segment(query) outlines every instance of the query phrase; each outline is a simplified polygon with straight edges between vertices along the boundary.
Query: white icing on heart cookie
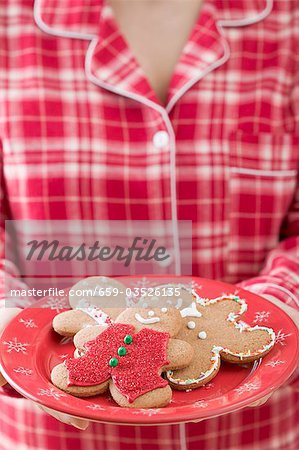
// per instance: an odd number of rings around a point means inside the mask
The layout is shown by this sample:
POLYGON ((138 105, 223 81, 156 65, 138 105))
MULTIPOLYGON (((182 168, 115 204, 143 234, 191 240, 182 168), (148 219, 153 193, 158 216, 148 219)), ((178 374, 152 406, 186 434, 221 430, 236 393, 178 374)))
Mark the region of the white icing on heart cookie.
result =
POLYGON ((79 303, 76 309, 82 310, 83 311, 87 314, 93 319, 95 320, 95 322, 101 325, 107 322, 109 322, 109 316, 100 309, 89 302, 85 299, 82 299, 79 303))

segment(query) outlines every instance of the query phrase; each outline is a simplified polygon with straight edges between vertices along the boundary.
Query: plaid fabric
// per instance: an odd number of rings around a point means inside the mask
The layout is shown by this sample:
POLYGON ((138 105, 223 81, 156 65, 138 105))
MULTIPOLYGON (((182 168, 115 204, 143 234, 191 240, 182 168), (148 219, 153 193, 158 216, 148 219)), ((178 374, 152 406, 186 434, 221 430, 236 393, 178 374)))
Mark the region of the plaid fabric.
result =
POLYGON ((132 426, 127 427, 114 425, 91 423, 89 428, 85 431, 79 431, 70 426, 58 422, 53 418, 43 413, 33 404, 25 400, 1 396, 1 413, 0 420, 1 440, 0 449, 31 450, 87 450, 129 450, 133 449, 146 450, 223 450, 231 449, 238 450, 264 450, 273 449, 296 450, 298 446, 298 425, 299 393, 288 386, 275 393, 267 405, 257 408, 246 409, 243 413, 237 412, 206 421, 182 426, 136 427, 132 426))
MULTIPOLYGON (((299 212, 298 168, 299 110, 298 57, 299 4, 293 0, 232 0, 206 0, 171 80, 166 105, 161 105, 115 23, 111 9, 99 0, 36 0, 34 17, 32 0, 6 0, 0 19, 0 106, 1 222, 0 257, 4 258, 4 218, 22 219, 193 220, 193 274, 240 284, 254 291, 272 295, 293 307, 298 307, 299 277, 299 212)), ((85 432, 79 432, 48 417, 24 399, 1 396, 1 449, 127 449, 286 449, 299 449, 298 413, 298 388, 294 382, 278 391, 267 405, 195 424, 148 428, 122 427, 94 424, 85 432)), ((18 271, 14 261, 6 261, 5 270, 14 285, 18 271)))

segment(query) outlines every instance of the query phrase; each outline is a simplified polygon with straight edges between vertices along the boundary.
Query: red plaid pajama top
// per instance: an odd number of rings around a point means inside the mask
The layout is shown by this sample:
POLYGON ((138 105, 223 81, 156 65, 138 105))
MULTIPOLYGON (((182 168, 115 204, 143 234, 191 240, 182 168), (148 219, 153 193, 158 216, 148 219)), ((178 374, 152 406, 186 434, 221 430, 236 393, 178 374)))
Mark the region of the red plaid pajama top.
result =
MULTIPOLYGON (((193 222, 193 274, 240 284, 256 292, 269 294, 295 308, 299 307, 299 198, 298 179, 299 143, 299 0, 206 0, 175 69, 169 88, 166 106, 159 102, 116 24, 110 7, 101 0, 35 0, 3 0, 0 19, 0 116, 1 222, 0 257, 4 259, 4 219, 22 219, 189 220, 193 222)), ((29 401, 3 394, 0 398, 0 449, 30 450, 69 449, 230 450, 234 449, 295 450, 299 448, 298 380, 294 379, 278 391, 265 406, 248 409, 196 424, 144 428, 93 424, 84 433, 60 423, 38 410, 29 401)), ((16 277, 19 269, 10 261, 5 261, 6 276, 16 277)))

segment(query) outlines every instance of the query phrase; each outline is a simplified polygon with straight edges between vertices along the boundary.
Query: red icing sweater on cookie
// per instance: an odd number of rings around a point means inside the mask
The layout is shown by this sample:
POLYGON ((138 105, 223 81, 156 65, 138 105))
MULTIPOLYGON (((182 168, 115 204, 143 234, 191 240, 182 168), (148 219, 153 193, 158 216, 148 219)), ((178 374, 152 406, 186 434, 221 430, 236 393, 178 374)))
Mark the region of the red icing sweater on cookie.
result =
POLYGON ((116 387, 128 400, 131 404, 138 397, 154 389, 165 387, 169 383, 160 376, 160 369, 168 363, 167 358, 167 347, 169 338, 169 334, 160 332, 145 328, 135 334, 133 325, 119 324, 112 324, 94 340, 85 344, 86 354, 79 358, 71 358, 65 361, 69 374, 68 385, 89 386, 100 384, 106 381, 111 377, 116 387))

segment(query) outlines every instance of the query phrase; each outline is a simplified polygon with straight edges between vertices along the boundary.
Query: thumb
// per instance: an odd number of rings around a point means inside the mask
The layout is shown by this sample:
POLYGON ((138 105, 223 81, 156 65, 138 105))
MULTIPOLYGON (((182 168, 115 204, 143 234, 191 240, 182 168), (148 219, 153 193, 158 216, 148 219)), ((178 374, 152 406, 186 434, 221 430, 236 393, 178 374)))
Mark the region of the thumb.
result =
POLYGON ((272 395, 274 393, 271 393, 269 394, 257 401, 252 403, 252 404, 249 405, 249 407, 258 407, 264 405, 269 399, 272 395))
MULTIPOLYGON (((0 335, 5 328, 8 323, 22 310, 19 308, 3 308, 2 310, 1 308, 0 321, 0 335)), ((8 382, 6 380, 0 372, 0 387, 4 386, 8 382)))
POLYGON ((1 309, 0 320, 0 335, 1 333, 9 322, 23 309, 19 308, 9 308, 5 307, 1 309))
POLYGON ((86 430, 89 425, 89 421, 82 419, 70 416, 66 414, 65 414, 44 406, 36 404, 41 410, 63 423, 73 426, 78 429, 82 430, 86 430))
POLYGON ((3 385, 7 384, 7 381, 6 380, 0 372, 0 387, 5 386, 3 385))

